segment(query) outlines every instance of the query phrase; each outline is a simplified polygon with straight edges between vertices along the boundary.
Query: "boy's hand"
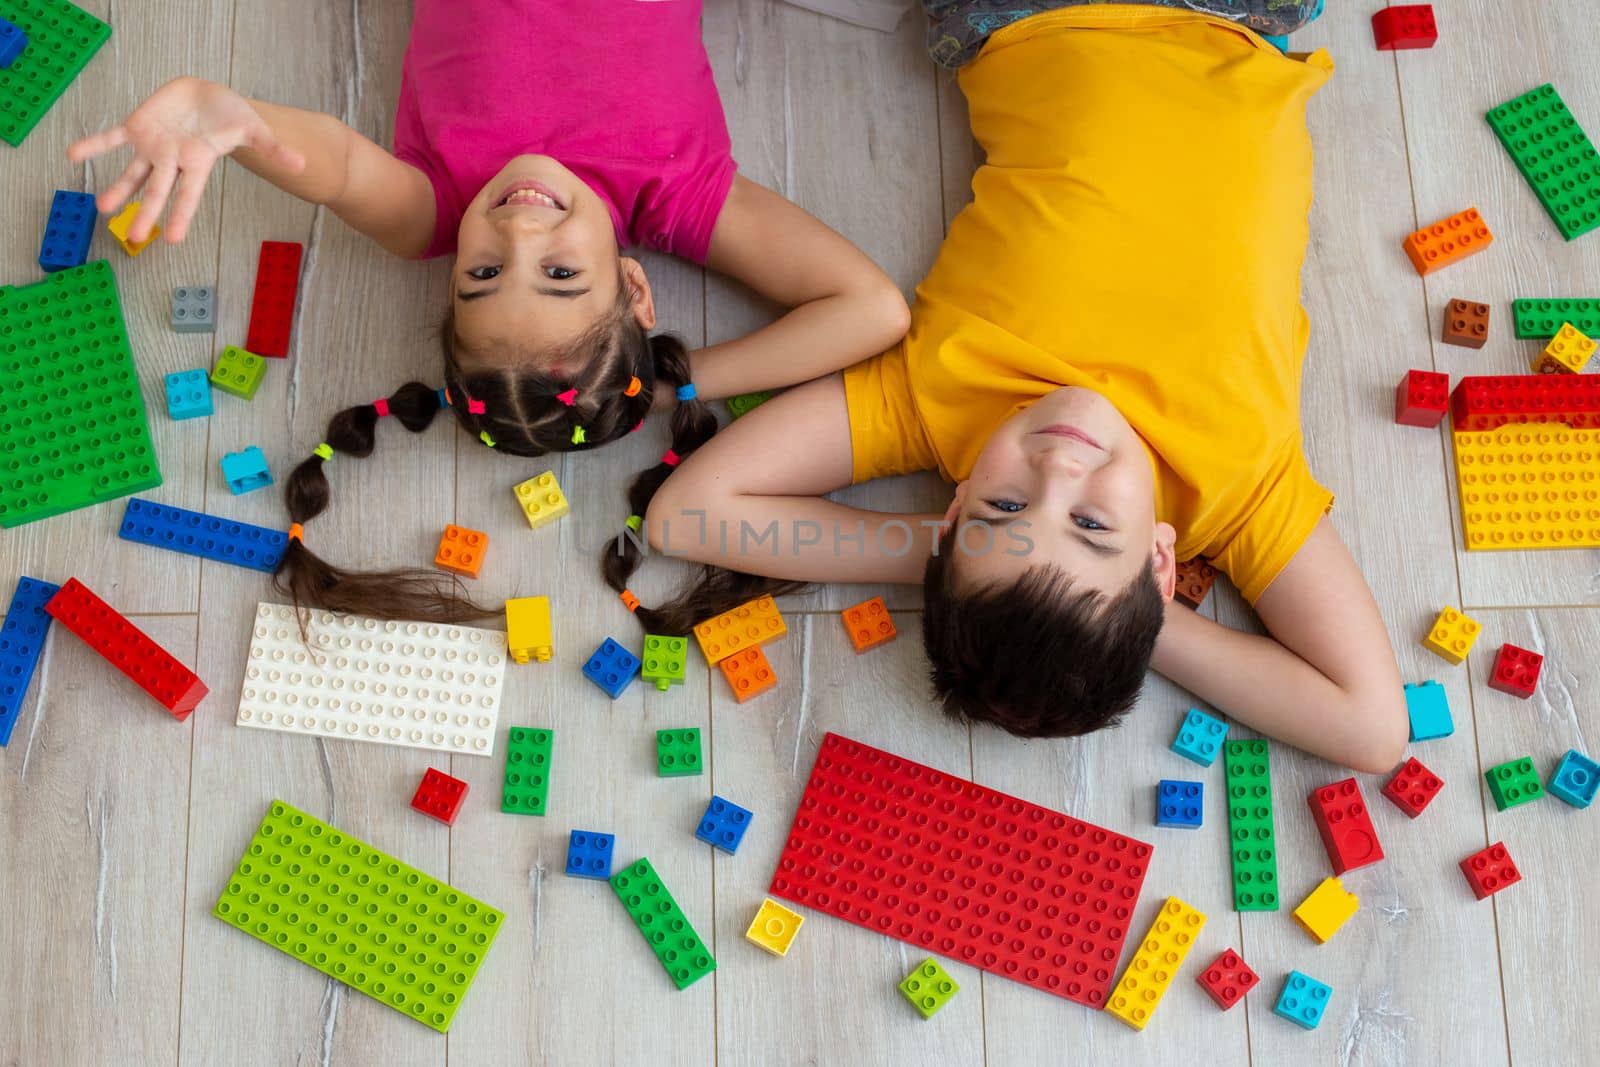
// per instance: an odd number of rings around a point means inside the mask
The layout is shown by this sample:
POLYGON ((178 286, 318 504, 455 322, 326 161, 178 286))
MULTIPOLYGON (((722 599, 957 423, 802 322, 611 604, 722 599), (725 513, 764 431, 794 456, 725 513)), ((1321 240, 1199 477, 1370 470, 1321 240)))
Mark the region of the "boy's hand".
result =
POLYGON ((125 144, 133 145, 134 155, 118 179, 97 197, 97 209, 106 214, 116 213, 142 185, 146 193, 128 234, 132 241, 144 240, 152 230, 176 184, 178 188, 165 234, 168 243, 178 243, 184 238, 198 205, 211 169, 219 159, 244 146, 293 174, 306 167, 303 155, 280 142, 263 119, 245 98, 225 86, 186 76, 168 83, 132 112, 122 124, 82 139, 69 146, 68 159, 79 164, 125 144))

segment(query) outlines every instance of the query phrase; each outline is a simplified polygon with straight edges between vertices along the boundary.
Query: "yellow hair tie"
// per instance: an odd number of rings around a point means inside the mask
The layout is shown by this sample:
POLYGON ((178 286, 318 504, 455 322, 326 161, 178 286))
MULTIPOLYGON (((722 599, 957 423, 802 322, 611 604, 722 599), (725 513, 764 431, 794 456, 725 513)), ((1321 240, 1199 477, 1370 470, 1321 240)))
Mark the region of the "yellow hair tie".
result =
POLYGON ((642 520, 641 516, 635 514, 629 516, 626 521, 626 526, 636 533, 641 532, 642 520))
POLYGON ((579 444, 586 443, 585 429, 581 426, 576 426, 573 430, 571 441, 572 444, 579 444))
POLYGON ((486 431, 480 431, 479 437, 482 442, 491 448, 495 447, 495 439, 486 431))
POLYGON ((300 541, 303 543, 303 526, 299 523, 292 523, 289 528, 287 536, 289 540, 300 541))
POLYGON ((315 455, 319 457, 325 462, 329 462, 333 457, 333 451, 328 443, 324 442, 318 445, 313 451, 315 455))

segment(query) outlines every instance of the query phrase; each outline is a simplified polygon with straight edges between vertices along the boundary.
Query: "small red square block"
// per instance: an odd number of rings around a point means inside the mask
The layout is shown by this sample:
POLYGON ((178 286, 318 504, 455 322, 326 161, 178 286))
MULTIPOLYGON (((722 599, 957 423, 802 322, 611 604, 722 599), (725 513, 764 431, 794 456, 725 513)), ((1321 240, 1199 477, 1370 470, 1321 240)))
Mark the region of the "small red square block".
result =
POLYGON ((1411 818, 1417 818, 1442 788, 1444 783, 1416 758, 1410 758, 1382 789, 1383 794, 1411 818))
POLYGON ((440 568, 471 578, 478 578, 489 541, 487 534, 483 532, 448 524, 442 536, 434 562, 440 568))
POLYGON ((416 810, 449 825, 453 825, 470 788, 467 783, 430 767, 426 771, 411 801, 411 806, 416 810))
POLYGON ((1397 388, 1395 406, 1395 424, 1429 428, 1437 426, 1447 412, 1449 400, 1449 380, 1447 374, 1417 370, 1411 370, 1397 388))
POLYGON ((1525 699, 1530 697, 1535 692, 1542 667, 1543 656, 1507 643, 1503 644, 1498 654, 1488 683, 1490 688, 1525 699))
POLYGON ((1223 1011, 1227 1011, 1244 997, 1259 981, 1259 977, 1233 950, 1227 949, 1214 962, 1197 976, 1196 980, 1206 991, 1223 1011))
POLYGON ((1510 857, 1503 843, 1496 843, 1460 862, 1460 867, 1474 893, 1476 899, 1481 900, 1520 880, 1521 876, 1510 857))
POLYGON ((1351 777, 1325 786, 1309 794, 1308 801, 1313 817, 1336 875, 1382 860, 1384 856, 1355 778, 1351 777))
POLYGON ((1438 35, 1432 4, 1389 6, 1375 13, 1372 18, 1375 45, 1378 50, 1423 49, 1432 47, 1436 43, 1438 35))

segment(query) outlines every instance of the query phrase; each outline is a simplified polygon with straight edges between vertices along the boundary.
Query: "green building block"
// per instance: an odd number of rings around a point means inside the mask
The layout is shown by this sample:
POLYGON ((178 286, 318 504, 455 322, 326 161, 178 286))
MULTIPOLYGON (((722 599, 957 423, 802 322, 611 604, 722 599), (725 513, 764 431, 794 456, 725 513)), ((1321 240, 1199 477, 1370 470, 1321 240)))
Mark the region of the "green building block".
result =
POLYGON ((158 486, 162 483, 112 270, 104 260, 55 273, 37 284, 20 288, 0 287, 0 527, 9 528, 158 486))
POLYGON ((930 957, 900 983, 898 988, 924 1019, 931 1019, 959 990, 959 986, 943 969, 936 960, 930 957))
POLYGON ((642 858, 610 878, 612 888, 678 989, 684 989, 716 968, 716 962, 646 858, 642 858))
POLYGON ((1498 812, 1538 799, 1544 795, 1544 790, 1537 772, 1531 759, 1525 757, 1505 762, 1485 772, 1485 777, 1498 812))
POLYGON ((703 773, 703 762, 699 729, 685 728, 673 730, 659 730, 656 735, 658 774, 662 777, 697 776, 703 773))
POLYGON ((1489 111, 1485 117, 1565 239, 1571 240, 1600 227, 1600 155, 1552 85, 1548 83, 1489 111))
POLYGON ((1274 911, 1279 909, 1268 742, 1264 740, 1237 740, 1224 743, 1224 754, 1230 834, 1230 853, 1236 911, 1274 911))
POLYGON ((502 799, 502 813, 544 816, 546 812, 551 766, 553 730, 514 727, 509 731, 505 778, 502 799))
POLYGON ((64 0, 0 0, 0 17, 17 26, 27 35, 28 46, 8 68, 0 69, 0 140, 17 147, 111 35, 110 25, 64 0))
POLYGON ((1600 334, 1600 298, 1557 298, 1553 299, 1516 299, 1513 304, 1516 337, 1520 339, 1535 339, 1546 341, 1554 337, 1565 323, 1569 323, 1586 335, 1593 337, 1600 334))
POLYGON ((729 397, 726 401, 726 405, 733 419, 737 419, 772 398, 773 394, 769 391, 757 391, 750 393, 729 397))
POLYGON ((252 400, 264 376, 265 370, 265 359, 236 346, 226 346, 211 374, 210 381, 217 388, 247 400, 252 400))
POLYGON ((641 676, 646 683, 654 683, 658 691, 667 691, 671 685, 684 683, 686 675, 687 647, 687 638, 646 635, 642 657, 641 676))
POLYGON ((212 911, 216 917, 319 971, 440 1032, 446 1032, 503 922, 504 913, 281 801, 274 801, 212 911))

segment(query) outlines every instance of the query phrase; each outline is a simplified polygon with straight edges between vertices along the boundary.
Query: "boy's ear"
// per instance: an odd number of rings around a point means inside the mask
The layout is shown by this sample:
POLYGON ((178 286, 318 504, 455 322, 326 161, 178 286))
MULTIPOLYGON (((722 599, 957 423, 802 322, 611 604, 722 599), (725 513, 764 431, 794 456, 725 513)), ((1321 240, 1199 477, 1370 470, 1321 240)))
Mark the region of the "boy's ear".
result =
POLYGON ((653 301, 653 294, 646 274, 641 264, 637 260, 630 257, 621 257, 619 261, 623 284, 629 292, 628 300, 635 320, 641 328, 647 331, 654 329, 657 319, 653 301))
POLYGON ((1175 544, 1176 534, 1174 527, 1170 523, 1158 522, 1155 529, 1155 545, 1153 551, 1152 562, 1156 579, 1164 600, 1170 602, 1175 594, 1176 570, 1175 544))

